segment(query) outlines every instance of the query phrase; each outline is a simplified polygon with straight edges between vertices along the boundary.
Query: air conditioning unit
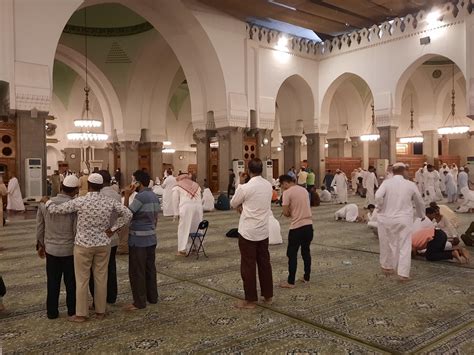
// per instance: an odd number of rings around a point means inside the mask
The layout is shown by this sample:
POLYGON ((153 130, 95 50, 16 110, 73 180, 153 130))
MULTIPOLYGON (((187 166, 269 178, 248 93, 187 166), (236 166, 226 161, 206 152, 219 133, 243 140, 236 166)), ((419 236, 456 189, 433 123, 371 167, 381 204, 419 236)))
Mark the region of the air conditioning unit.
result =
POLYGON ((26 158, 25 161, 25 198, 41 198, 43 195, 42 186, 43 188, 43 163, 41 158, 26 158))

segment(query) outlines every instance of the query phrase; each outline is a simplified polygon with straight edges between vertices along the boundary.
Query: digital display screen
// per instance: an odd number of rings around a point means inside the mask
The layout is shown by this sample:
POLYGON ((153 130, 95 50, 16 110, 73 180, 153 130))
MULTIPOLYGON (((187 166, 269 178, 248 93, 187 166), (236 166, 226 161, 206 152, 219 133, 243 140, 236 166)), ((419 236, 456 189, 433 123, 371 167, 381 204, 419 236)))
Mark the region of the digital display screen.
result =
POLYGON ((41 159, 29 159, 29 165, 41 165, 41 159))

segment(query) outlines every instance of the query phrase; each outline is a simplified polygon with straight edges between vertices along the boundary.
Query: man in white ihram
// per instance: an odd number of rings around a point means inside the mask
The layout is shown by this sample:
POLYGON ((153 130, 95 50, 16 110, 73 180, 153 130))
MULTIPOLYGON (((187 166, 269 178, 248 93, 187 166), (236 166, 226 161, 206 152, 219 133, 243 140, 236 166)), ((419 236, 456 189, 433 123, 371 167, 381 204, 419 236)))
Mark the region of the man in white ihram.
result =
POLYGON ((406 167, 403 163, 396 163, 393 167, 393 178, 385 181, 376 192, 375 199, 379 210, 377 215, 380 250, 380 263, 384 273, 391 274, 396 271, 401 281, 409 281, 411 262, 411 237, 413 225, 413 202, 418 216, 418 217, 425 218, 425 205, 416 185, 412 182, 405 179, 406 167))
POLYGON ((366 206, 370 205, 371 204, 375 204, 375 188, 378 188, 378 183, 377 178, 375 174, 375 169, 373 166, 369 166, 368 172, 365 173, 363 180, 363 187, 366 188, 366 206))

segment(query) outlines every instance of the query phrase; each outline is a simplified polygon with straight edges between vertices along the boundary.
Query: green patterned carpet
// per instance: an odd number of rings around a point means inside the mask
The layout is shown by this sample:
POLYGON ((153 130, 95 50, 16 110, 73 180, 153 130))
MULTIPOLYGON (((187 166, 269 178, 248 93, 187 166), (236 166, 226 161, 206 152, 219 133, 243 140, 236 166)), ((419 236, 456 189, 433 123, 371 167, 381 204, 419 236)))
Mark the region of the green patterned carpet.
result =
MULTIPOLYGON (((474 269, 451 263, 429 263, 423 260, 414 260, 412 264, 413 281, 402 285, 392 278, 387 278, 378 271, 378 241, 365 225, 334 221, 333 214, 339 205, 327 205, 314 209, 315 238, 312 245, 313 271, 311 284, 288 290, 275 287, 275 304, 248 311, 237 310, 231 306, 243 293, 239 269, 239 253, 236 239, 225 238, 225 231, 237 226, 238 216, 235 212, 218 212, 206 214, 210 227, 206 248, 210 259, 175 258, 177 224, 170 219, 161 219, 158 226, 159 240, 157 255, 160 303, 132 314, 122 311, 120 306, 130 301, 127 256, 118 256, 119 298, 117 305, 109 306, 109 316, 103 321, 92 320, 84 324, 71 324, 65 320, 64 291, 62 295, 61 319, 51 321, 46 318, 44 302, 46 292, 44 262, 35 255, 34 221, 17 221, 0 231, 0 244, 8 249, 0 254, 0 269, 9 290, 4 302, 9 311, 0 315, 0 353, 79 353, 118 353, 136 351, 162 353, 219 353, 328 354, 405 353, 442 354, 474 354, 474 269)), ((270 247, 275 285, 287 277, 286 244, 270 247)), ((280 208, 274 208, 274 214, 281 223, 285 243, 289 222, 280 216, 280 208)), ((469 223, 473 216, 461 215, 462 231, 469 223)), ((299 261, 299 275, 303 267, 299 261)))

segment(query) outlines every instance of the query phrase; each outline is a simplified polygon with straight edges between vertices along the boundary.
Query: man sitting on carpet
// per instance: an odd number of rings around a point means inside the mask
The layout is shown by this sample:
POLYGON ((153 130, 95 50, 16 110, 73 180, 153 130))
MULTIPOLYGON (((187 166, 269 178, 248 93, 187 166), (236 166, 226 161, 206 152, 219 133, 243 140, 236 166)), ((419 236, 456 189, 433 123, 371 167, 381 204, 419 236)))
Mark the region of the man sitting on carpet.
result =
POLYGON ((454 258, 460 263, 469 263, 469 253, 463 248, 451 250, 445 250, 445 246, 447 241, 447 235, 441 229, 428 228, 424 228, 419 230, 412 235, 412 252, 415 254, 425 251, 424 255, 428 261, 452 260, 454 258))

